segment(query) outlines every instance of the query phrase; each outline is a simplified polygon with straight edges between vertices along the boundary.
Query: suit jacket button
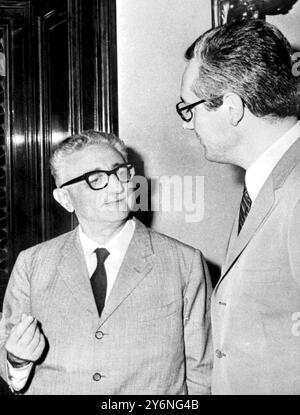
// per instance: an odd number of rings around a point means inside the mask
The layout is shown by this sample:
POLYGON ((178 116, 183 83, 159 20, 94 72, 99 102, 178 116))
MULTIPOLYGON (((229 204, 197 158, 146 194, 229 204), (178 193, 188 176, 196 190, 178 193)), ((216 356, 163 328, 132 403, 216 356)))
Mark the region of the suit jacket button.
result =
POLYGON ((226 306, 227 304, 227 303, 223 301, 219 301, 218 304, 221 305, 226 306))
POLYGON ((93 380, 96 381, 102 380, 101 379, 102 377, 100 373, 95 373, 93 376, 93 380))
POLYGON ((95 333, 95 337, 98 339, 102 339, 104 335, 104 334, 102 331, 98 331, 95 333))
POLYGON ((223 352, 222 354, 222 351, 218 349, 217 349, 215 353, 217 354, 215 355, 219 358, 223 358, 221 357, 226 356, 223 352))

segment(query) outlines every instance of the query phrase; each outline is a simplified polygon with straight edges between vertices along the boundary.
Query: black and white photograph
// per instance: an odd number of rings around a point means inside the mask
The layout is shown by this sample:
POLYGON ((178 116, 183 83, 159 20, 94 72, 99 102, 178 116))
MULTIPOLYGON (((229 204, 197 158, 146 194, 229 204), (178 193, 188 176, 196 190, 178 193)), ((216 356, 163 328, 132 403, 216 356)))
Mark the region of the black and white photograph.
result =
POLYGON ((300 0, 0 0, 0 399, 21 403, 19 396, 88 396, 99 411, 198 410, 204 401, 208 407, 216 396, 300 395, 300 0))

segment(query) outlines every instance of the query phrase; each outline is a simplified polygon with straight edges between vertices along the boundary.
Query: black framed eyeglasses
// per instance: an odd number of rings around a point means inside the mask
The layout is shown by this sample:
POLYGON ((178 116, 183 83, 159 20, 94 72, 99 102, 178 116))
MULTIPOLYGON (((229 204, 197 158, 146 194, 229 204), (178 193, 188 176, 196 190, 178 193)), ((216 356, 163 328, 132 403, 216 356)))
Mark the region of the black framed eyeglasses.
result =
POLYGON ((207 101, 208 100, 202 99, 192 104, 186 105, 185 104, 183 101, 180 101, 176 106, 176 110, 179 115, 185 122, 189 122, 192 120, 193 116, 193 114, 192 109, 198 105, 203 103, 207 101))
POLYGON ((109 181, 109 177, 113 174, 116 176, 121 183, 128 183, 133 178, 135 174, 135 170, 133 165, 129 163, 118 165, 118 166, 111 170, 94 170, 86 173, 78 177, 66 182, 59 187, 61 188, 85 180, 89 187, 93 190, 99 190, 103 189, 107 186, 109 181))

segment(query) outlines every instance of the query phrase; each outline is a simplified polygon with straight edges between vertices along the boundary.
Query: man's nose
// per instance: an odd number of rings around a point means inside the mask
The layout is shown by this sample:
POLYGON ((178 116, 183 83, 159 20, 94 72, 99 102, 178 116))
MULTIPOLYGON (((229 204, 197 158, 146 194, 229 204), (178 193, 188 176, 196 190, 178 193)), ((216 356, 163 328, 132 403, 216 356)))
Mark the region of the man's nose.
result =
POLYGON ((115 192, 120 193, 122 192, 124 188, 122 183, 119 180, 116 174, 116 173, 109 175, 109 189, 115 192))
POLYGON ((194 119, 189 120, 191 121, 183 121, 183 125, 182 123, 183 129, 194 130, 194 119))

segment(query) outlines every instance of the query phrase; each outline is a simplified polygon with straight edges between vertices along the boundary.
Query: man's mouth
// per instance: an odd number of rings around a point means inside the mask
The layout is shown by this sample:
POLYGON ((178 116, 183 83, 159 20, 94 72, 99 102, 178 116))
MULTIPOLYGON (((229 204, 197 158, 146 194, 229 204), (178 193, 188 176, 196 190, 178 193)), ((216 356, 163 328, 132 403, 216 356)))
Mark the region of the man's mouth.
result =
POLYGON ((125 200, 125 197, 120 197, 122 198, 111 199, 113 200, 108 200, 104 203, 106 204, 109 205, 117 204, 125 200))

